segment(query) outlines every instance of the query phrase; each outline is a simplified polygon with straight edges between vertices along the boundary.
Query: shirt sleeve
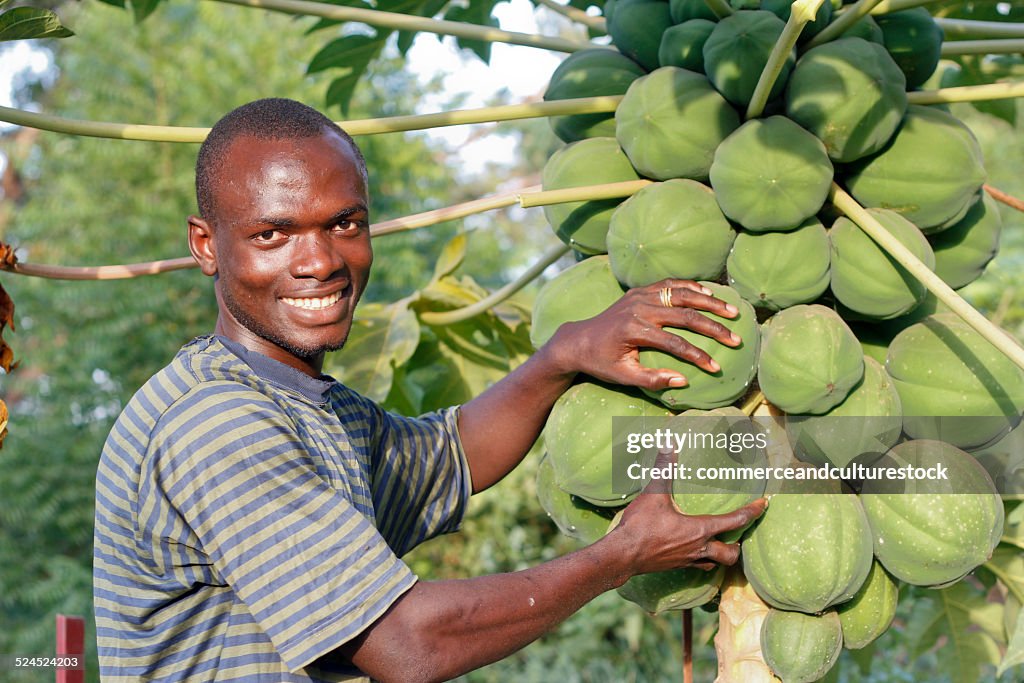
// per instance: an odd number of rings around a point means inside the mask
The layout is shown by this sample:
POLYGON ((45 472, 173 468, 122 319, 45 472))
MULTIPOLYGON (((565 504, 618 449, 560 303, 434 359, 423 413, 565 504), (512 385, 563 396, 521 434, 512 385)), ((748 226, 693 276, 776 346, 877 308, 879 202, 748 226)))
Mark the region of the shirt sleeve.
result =
POLYGON ((471 475, 458 432, 458 406, 414 418, 408 418, 385 411, 374 403, 360 397, 365 409, 371 412, 372 491, 378 529, 395 552, 400 557, 424 541, 437 535, 456 531, 461 523, 472 491, 471 475))
POLYGON ((352 506, 351 502, 317 475, 315 466, 289 418, 270 399, 238 383, 214 382, 197 386, 165 413, 153 441, 158 483, 164 496, 200 540, 207 555, 273 643, 288 668, 295 672, 353 638, 379 618, 416 580, 369 521, 352 506))

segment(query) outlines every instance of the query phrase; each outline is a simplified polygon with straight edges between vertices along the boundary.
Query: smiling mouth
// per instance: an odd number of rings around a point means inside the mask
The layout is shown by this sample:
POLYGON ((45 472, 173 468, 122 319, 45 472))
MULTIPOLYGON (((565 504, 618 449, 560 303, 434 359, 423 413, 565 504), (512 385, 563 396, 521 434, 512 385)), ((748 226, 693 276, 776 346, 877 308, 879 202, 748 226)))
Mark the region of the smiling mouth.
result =
POLYGON ((281 297, 282 301, 290 306, 307 310, 319 310, 331 307, 339 302, 342 297, 342 292, 339 291, 327 296, 318 298, 299 298, 281 297))

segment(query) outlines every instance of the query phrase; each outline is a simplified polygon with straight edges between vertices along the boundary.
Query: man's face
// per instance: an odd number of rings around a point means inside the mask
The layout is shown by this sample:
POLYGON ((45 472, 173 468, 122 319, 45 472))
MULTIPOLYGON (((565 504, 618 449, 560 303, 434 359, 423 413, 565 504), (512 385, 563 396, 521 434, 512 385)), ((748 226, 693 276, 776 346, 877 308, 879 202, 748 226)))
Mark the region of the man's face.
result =
POLYGON ((293 366, 318 370, 324 352, 341 348, 348 336, 355 306, 366 285, 372 260, 370 240, 367 190, 350 144, 331 130, 319 137, 300 139, 264 140, 241 136, 229 147, 223 167, 215 181, 216 217, 210 217, 216 262, 217 290, 222 304, 218 331, 250 348, 293 366))

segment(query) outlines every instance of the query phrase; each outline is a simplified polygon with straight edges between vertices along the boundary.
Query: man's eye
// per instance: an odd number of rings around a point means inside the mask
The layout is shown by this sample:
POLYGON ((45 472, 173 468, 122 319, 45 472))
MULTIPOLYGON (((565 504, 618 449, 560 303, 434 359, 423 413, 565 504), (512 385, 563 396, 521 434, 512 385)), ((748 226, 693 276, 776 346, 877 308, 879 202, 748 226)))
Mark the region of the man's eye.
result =
POLYGON ((337 223, 335 227, 340 231, 345 232, 350 232, 358 230, 361 228, 361 223, 357 221, 350 220, 348 221, 344 221, 337 223))
POLYGON ((261 241, 269 241, 273 239, 276 233, 276 230, 265 230, 257 235, 257 239, 261 241))

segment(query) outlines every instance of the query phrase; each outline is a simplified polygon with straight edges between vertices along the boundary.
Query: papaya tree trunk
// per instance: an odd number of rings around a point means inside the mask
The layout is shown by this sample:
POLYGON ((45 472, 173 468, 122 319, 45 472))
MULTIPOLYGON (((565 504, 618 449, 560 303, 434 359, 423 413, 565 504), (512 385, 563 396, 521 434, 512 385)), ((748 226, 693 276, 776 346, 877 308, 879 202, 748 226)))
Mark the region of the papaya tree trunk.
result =
POLYGON ((780 683, 763 660, 760 639, 761 626, 770 609, 756 594, 738 566, 729 569, 723 584, 719 609, 719 630, 714 640, 718 662, 718 674, 715 683, 780 683))

